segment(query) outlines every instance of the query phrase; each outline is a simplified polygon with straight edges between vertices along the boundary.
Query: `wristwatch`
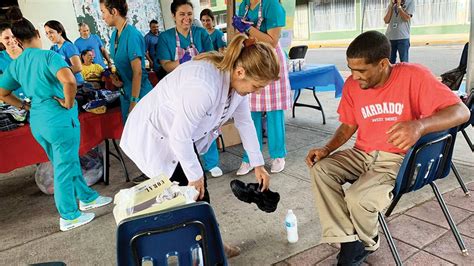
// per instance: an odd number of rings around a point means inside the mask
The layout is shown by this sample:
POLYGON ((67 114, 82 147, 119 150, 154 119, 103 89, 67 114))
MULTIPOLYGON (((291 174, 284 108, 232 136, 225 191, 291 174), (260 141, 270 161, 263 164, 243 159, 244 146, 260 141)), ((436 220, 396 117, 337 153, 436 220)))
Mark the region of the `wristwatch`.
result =
POLYGON ((135 97, 131 96, 130 101, 133 102, 138 103, 140 99, 140 97, 135 97))

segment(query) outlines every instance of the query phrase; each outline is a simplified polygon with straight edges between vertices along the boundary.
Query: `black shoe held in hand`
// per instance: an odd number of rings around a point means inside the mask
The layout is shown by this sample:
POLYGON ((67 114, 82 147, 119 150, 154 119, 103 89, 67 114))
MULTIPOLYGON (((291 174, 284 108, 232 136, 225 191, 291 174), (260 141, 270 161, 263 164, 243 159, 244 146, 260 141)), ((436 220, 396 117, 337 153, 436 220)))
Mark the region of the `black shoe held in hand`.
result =
POLYGON ((279 193, 270 191, 269 189, 262 192, 258 183, 250 183, 246 184, 239 180, 233 180, 230 184, 233 194, 240 200, 244 202, 251 203, 256 203, 259 209, 266 212, 270 213, 275 211, 277 207, 280 197, 279 193))

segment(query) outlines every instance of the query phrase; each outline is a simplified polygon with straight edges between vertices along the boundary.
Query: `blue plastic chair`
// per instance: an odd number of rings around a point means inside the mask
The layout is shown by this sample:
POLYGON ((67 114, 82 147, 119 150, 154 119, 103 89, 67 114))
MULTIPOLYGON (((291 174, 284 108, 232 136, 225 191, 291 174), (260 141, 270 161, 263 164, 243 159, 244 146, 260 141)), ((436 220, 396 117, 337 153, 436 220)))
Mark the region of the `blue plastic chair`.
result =
POLYGON ((118 265, 214 265, 227 265, 226 259, 218 225, 213 211, 210 205, 204 202, 198 202, 181 206, 150 214, 130 218, 123 221, 119 224, 117 234, 117 261, 118 265))
MULTIPOLYGON (((452 218, 441 194, 437 186, 434 181, 448 176, 450 170, 454 141, 453 134, 457 133, 458 127, 445 131, 432 133, 422 137, 408 152, 405 156, 396 179, 395 187, 393 191, 394 199, 385 213, 386 218, 390 215, 402 196, 406 193, 418 190, 429 184, 432 188, 459 246, 463 255, 468 254, 463 240, 452 218)), ((383 215, 379 213, 378 218, 394 258, 397 265, 402 265, 401 259, 395 245, 383 215)))

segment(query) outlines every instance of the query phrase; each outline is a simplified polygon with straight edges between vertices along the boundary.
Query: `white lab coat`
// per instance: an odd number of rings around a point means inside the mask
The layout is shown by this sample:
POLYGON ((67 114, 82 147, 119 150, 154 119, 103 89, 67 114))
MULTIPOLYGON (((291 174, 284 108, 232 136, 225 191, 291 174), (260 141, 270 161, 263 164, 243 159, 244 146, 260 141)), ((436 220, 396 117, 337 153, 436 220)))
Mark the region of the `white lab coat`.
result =
MULTIPOLYGON (((230 84, 230 73, 220 71, 212 64, 206 61, 192 61, 181 65, 169 74, 135 106, 133 110, 128 116, 120 143, 121 148, 134 162, 143 173, 149 177, 153 177, 164 174, 171 178, 179 161, 186 176, 190 182, 197 180, 204 175, 201 166, 194 150, 193 143, 200 154, 207 151, 210 145, 218 136, 218 128, 228 95, 230 84)), ((251 118, 247 96, 241 96, 233 90, 230 105, 224 121, 233 118, 252 166, 264 165, 264 161, 259 145, 254 125, 251 118)))

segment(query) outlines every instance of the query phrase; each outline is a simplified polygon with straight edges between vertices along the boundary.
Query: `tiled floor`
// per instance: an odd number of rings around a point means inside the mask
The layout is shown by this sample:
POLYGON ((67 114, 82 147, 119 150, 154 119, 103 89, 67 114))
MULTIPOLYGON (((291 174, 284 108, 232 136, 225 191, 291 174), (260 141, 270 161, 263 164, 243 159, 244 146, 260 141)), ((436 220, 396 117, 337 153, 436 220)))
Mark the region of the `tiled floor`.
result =
MULTIPOLYGON (((463 256, 437 201, 434 199, 414 207, 399 215, 387 219, 389 228, 404 265, 474 265, 474 259, 470 256, 463 256)), ((474 197, 466 197, 460 188, 443 194, 449 210, 461 234, 468 251, 474 254, 474 207, 474 197)), ((321 244, 275 264, 280 266, 289 265, 333 265, 337 263, 336 257, 339 250, 333 245, 321 244)), ((368 257, 365 263, 369 265, 396 265, 383 233, 381 233, 381 245, 379 249, 368 257)), ((467 186, 474 194, 474 182, 467 186)))

